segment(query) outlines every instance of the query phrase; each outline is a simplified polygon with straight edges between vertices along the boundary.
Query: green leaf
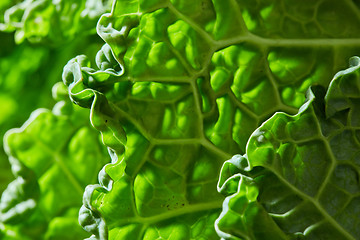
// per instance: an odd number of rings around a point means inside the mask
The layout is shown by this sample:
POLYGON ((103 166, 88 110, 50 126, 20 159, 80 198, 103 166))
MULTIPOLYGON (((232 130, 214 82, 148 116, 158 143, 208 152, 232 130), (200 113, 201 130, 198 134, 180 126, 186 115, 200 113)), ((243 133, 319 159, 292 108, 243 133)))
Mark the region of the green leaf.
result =
MULTIPOLYGON (((41 107, 47 108, 51 108, 55 102, 51 96, 51 87, 60 79, 63 68, 69 58, 75 55, 79 52, 86 51, 92 56, 94 51, 96 53, 99 46, 97 39, 92 36, 88 36, 77 40, 68 45, 56 48, 51 48, 47 46, 32 45, 25 42, 19 45, 15 45, 13 38, 13 34, 0 32, 0 43, 1 47, 0 54, 0 100, 1 104, 0 113, 0 133, 1 139, 8 129, 21 126, 26 120, 34 109, 41 107)), ((0 166, 1 172, 0 183, 0 194, 6 186, 12 179, 9 162, 6 155, 3 150, 3 144, 1 140, 0 147, 0 166)))
POLYGON ((360 90, 360 57, 353 57, 349 68, 336 74, 327 91, 320 87, 314 88, 308 92, 308 100, 300 109, 298 114, 291 116, 284 113, 277 113, 264 123, 252 135, 249 140, 246 153, 247 157, 235 156, 224 164, 220 177, 219 186, 219 191, 228 196, 224 202, 223 211, 216 222, 217 233, 225 239, 357 239, 360 235, 359 229, 360 221, 360 187, 359 183, 360 167, 359 157, 360 151, 359 133, 360 127, 360 112, 359 108, 360 90), (255 168, 259 170, 254 174, 255 168))
MULTIPOLYGON (((67 11, 72 3, 67 1, 25 1, 21 3, 17 1, 0 1, 0 29, 4 31, 2 21, 8 22, 9 17, 17 14, 20 19, 16 25, 18 45, 13 41, 15 34, 0 32, 0 100, 1 104, 0 115, 0 133, 1 139, 7 129, 18 127, 27 119, 32 111, 39 107, 51 108, 55 102, 51 97, 51 88, 61 77, 62 69, 68 59, 77 54, 87 52, 91 57, 97 51, 99 39, 94 37, 95 29, 95 23, 99 15, 109 9, 108 2, 84 1, 72 5, 78 7, 72 9, 74 16, 67 11), (43 21, 41 23, 47 25, 46 21, 50 21, 51 28, 50 36, 39 36, 40 32, 31 28, 39 23, 41 16, 43 21), (54 20, 60 16, 62 31, 55 34, 54 20), (46 15, 54 5, 59 11, 46 20, 46 15), (78 18, 80 14, 83 22, 79 25, 75 24, 76 20, 70 17, 78 18), (36 45, 29 43, 23 39, 26 38, 32 42, 41 43, 36 45), (26 36, 20 36, 24 30, 26 36)), ((67 239, 78 239, 85 234, 78 224, 77 218, 79 205, 75 206, 60 215, 44 219, 43 214, 38 215, 38 205, 34 206, 34 199, 30 196, 28 191, 34 188, 37 180, 34 176, 24 179, 20 175, 5 189, 9 182, 14 179, 11 172, 7 157, 3 150, 3 145, 1 140, 0 163, 0 193, 5 192, 2 197, 2 211, 4 215, 0 222, 0 239, 54 239, 58 238, 65 239, 64 232, 67 239), (7 222, 4 226, 3 220, 7 222), (9 217, 8 221, 4 219, 9 217)), ((11 159, 12 168, 24 168, 19 161, 11 159)), ((97 168, 92 170, 94 175, 106 161, 102 161, 97 168)), ((83 117, 83 124, 87 125, 85 113, 83 117)), ((83 186, 96 180, 91 178, 91 182, 82 182, 83 186)), ((7 31, 16 30, 7 25, 7 31)), ((41 32, 45 28, 40 27, 41 32)), ((50 113, 42 113, 43 116, 50 113)), ((82 195, 82 189, 78 194, 82 195)), ((35 120, 39 122, 46 120, 35 120)), ((96 134, 92 136, 97 138, 96 134)), ((82 201, 78 200, 78 204, 82 201)))
MULTIPOLYGON (((42 42, 42 44, 31 44, 26 41, 19 44, 14 43, 14 33, 0 32, 0 100, 1 104, 0 113, 0 133, 1 139, 7 130, 12 128, 21 126, 26 120, 34 109, 41 107, 48 108, 52 108, 55 102, 51 97, 51 89, 54 84, 61 79, 61 75, 63 67, 70 58, 77 54, 85 52, 91 56, 98 51, 100 41, 94 34, 96 26, 95 23, 90 32, 77 33, 70 39, 57 39, 57 47, 53 43, 51 46, 42 42)), ((0 146, 0 166, 1 171, 0 184, 0 194, 13 178, 10 169, 9 162, 3 150, 3 145, 1 140, 0 146)), ((1 1, 0 6, 0 13, 2 18, 4 12, 18 1, 1 1)), ((88 1, 88 5, 87 9, 91 10, 91 1, 88 1)), ((107 9, 98 8, 97 11, 104 11, 107 9)))
POLYGON ((2 193, 6 187, 8 183, 12 180, 13 180, 13 176, 10 169, 10 165, 6 157, 6 154, 2 152, 0 154, 0 193, 2 193))
POLYGON ((307 1, 306 7, 295 2, 271 1, 252 2, 236 0, 219 1, 201 0, 141 1, 119 0, 114 2, 112 13, 104 14, 99 20, 97 30, 106 43, 96 59, 96 68, 83 54, 71 60, 64 68, 63 80, 69 88, 70 97, 76 104, 91 109, 91 122, 101 133, 103 141, 111 150, 113 162, 105 167, 100 185, 90 186, 84 197, 84 205, 80 219, 82 225, 92 233, 94 239, 139 239, 176 238, 169 231, 180 229, 184 233, 179 239, 218 239, 212 224, 205 224, 201 231, 195 231, 195 222, 209 222, 220 210, 223 197, 216 192, 216 184, 220 168, 224 161, 237 153, 244 154, 247 141, 252 132, 273 113, 280 111, 295 113, 305 100, 305 93, 309 86, 316 84, 327 86, 335 72, 344 68, 344 60, 360 51, 358 8, 347 2, 339 6, 338 1, 307 1), (331 30, 326 19, 335 24, 331 30), (195 220, 186 223, 187 218, 195 220))
POLYGON ((28 0, 24 1, 5 1, 0 7, 0 11, 5 13, 0 17, 0 31, 15 31, 15 39, 17 43, 21 43, 26 39, 34 43, 40 42, 55 45, 61 45, 74 39, 82 35, 89 35, 89 33, 94 33, 94 27, 99 16, 110 9, 111 1, 80 0, 70 1, 57 1, 35 0, 28 0))
POLYGON ((0 204, 0 221, 5 224, 3 232, 8 235, 13 230, 22 236, 26 236, 32 239, 77 239, 85 237, 85 233, 78 224, 77 220, 78 210, 81 205, 82 195, 86 185, 96 180, 98 171, 107 161, 106 153, 95 132, 88 123, 88 111, 75 106, 75 109, 69 101, 61 100, 66 98, 67 92, 63 84, 59 83, 54 88, 54 94, 59 101, 52 111, 44 109, 39 109, 33 112, 29 120, 19 129, 12 129, 5 135, 5 148, 11 162, 13 172, 16 178, 2 194, 0 204))

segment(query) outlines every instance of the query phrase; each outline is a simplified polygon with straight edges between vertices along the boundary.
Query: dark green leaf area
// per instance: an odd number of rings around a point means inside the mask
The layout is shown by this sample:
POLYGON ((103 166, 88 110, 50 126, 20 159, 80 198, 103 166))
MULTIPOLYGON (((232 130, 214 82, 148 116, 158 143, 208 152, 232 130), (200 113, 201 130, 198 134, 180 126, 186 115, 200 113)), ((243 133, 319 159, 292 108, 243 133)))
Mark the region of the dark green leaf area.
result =
POLYGON ((360 219, 360 185, 359 181, 360 171, 359 152, 360 154, 359 127, 356 121, 359 109, 360 69, 359 58, 355 57, 351 61, 351 67, 338 73, 331 82, 326 94, 319 88, 310 89, 308 93, 308 100, 300 109, 297 115, 291 116, 284 113, 277 113, 258 128, 252 135, 248 143, 246 156, 236 156, 224 164, 220 177, 219 186, 220 192, 230 196, 224 201, 223 212, 217 221, 218 234, 227 239, 237 238, 252 239, 273 239, 254 236, 264 231, 275 232, 279 230, 287 240, 300 237, 306 239, 357 239, 360 235, 359 229, 360 219), (263 229, 252 230, 251 219, 255 216, 254 212, 264 212, 269 222, 263 229), (251 173, 256 168, 263 168, 262 172, 256 176, 251 173), (250 211, 252 201, 256 205, 255 210, 250 211), (275 230, 271 230, 270 223, 276 226, 275 230))
POLYGON ((356 26, 359 26, 359 22, 356 20, 357 12, 356 7, 351 4, 345 4, 335 0, 331 0, 326 2, 322 2, 307 0, 300 2, 294 2, 282 1, 274 2, 270 0, 265 0, 260 3, 254 4, 245 0, 237 0, 238 4, 241 5, 241 10, 246 26, 253 33, 265 37, 275 36, 289 38, 317 38, 319 35, 325 37, 341 37, 345 36, 352 37, 358 37, 359 35, 356 31, 356 26), (334 9, 340 9, 335 12, 334 9), (286 14, 277 14, 283 12, 286 14), (341 21, 345 25, 340 24, 341 21))
MULTIPOLYGON (((226 187, 226 185, 230 184, 234 181, 238 183, 238 187, 236 192, 226 198, 223 204, 223 210, 220 216, 215 223, 216 229, 219 236, 228 239, 286 239, 286 236, 269 215, 265 208, 261 205, 263 201, 270 203, 273 199, 274 194, 267 196, 267 191, 274 193, 275 189, 260 189, 266 193, 262 194, 265 200, 257 200, 263 197, 258 195, 260 194, 257 184, 258 179, 255 180, 240 174, 239 178, 233 178, 228 180, 220 187, 226 187)), ((261 181, 271 182, 276 184, 277 179, 267 177, 262 177, 261 181)), ((239 164, 233 161, 232 163, 228 162, 227 163, 238 165, 239 164)))

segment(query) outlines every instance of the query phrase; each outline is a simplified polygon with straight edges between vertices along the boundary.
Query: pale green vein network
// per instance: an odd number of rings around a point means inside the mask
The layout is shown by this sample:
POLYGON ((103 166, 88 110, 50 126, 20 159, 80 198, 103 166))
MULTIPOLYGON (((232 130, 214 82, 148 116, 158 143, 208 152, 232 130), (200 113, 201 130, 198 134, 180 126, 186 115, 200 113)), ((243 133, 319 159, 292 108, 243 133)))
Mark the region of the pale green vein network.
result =
MULTIPOLYGON (((349 38, 335 39, 331 38, 309 39, 276 39, 264 38, 253 34, 247 31, 244 35, 224 40, 215 40, 205 31, 199 26, 186 17, 170 4, 169 3, 168 7, 173 13, 186 22, 209 43, 214 46, 216 50, 221 49, 228 46, 245 42, 252 42, 261 48, 276 47, 284 47, 288 46, 295 47, 308 46, 306 47, 329 46, 360 46, 360 40, 353 38, 349 38)), ((243 24, 244 29, 246 29, 243 19, 240 14, 238 14, 239 18, 243 24)), ((240 13, 239 6, 235 3, 236 7, 235 8, 238 13, 240 13)))
POLYGON ((176 50, 173 46, 173 45, 168 42, 167 42, 169 47, 170 47, 171 50, 180 61, 181 63, 189 74, 192 75, 195 73, 195 72, 188 62, 189 61, 185 60, 183 56, 179 53, 180 52, 176 50))
MULTIPOLYGON (((68 140, 64 141, 64 145, 59 148, 58 152, 55 152, 51 149, 44 143, 38 138, 37 138, 32 135, 28 135, 32 137, 33 141, 41 145, 42 150, 44 150, 49 153, 50 156, 53 156, 53 163, 57 164, 67 177, 69 180, 73 185, 79 195, 82 196, 83 194, 83 188, 79 182, 76 178, 73 173, 71 173, 65 164, 64 164, 62 159, 65 158, 61 155, 61 151, 62 151, 67 147, 66 145, 79 129, 80 128, 78 128, 73 130, 73 131, 69 136, 68 140)), ((49 162, 49 168, 51 165, 50 164, 49 162)))
POLYGON ((277 174, 275 169, 267 168, 270 170, 274 173, 283 184, 287 186, 294 192, 302 198, 312 203, 319 211, 324 217, 327 220, 337 229, 346 236, 350 239, 356 240, 353 236, 348 233, 345 229, 343 229, 341 225, 332 218, 320 204, 317 200, 307 195, 292 185, 285 179, 281 176, 277 174))
MULTIPOLYGON (((257 36, 247 31, 244 34, 237 37, 224 40, 215 41, 210 35, 199 26, 181 13, 169 3, 168 7, 174 14, 187 23, 211 45, 213 49, 209 50, 212 54, 209 54, 209 58, 204 62, 209 63, 214 52, 225 47, 246 42, 255 43, 266 55, 269 47, 308 47, 329 46, 333 47, 340 46, 349 46, 360 47, 360 41, 357 39, 330 39, 326 38, 318 39, 270 39, 257 36)), ((234 101, 243 111, 247 112, 249 116, 256 116, 256 119, 262 119, 271 113, 279 109, 289 113, 295 113, 296 109, 285 104, 283 102, 280 97, 277 84, 269 68, 269 64, 266 64, 266 74, 275 90, 275 96, 277 100, 277 105, 272 109, 260 116, 253 114, 249 114, 249 110, 242 104, 239 105, 239 101, 234 101)), ((232 2, 237 13, 238 19, 242 24, 244 30, 246 28, 238 5, 232 0, 232 2)), ((206 68, 201 70, 191 78, 194 79, 207 70, 206 68)), ((198 90, 193 93, 197 95, 198 90)), ((311 72, 311 69, 307 70, 311 72)))
POLYGON ((130 218, 122 219, 120 219, 109 224, 109 228, 117 227, 117 226, 126 224, 130 222, 140 223, 145 224, 152 224, 163 221, 167 219, 169 219, 181 216, 187 214, 191 213, 198 212, 215 209, 220 209, 221 203, 222 205, 222 199, 221 201, 217 201, 205 203, 193 204, 183 208, 170 211, 166 213, 162 213, 155 216, 149 217, 142 217, 138 216, 130 218))
POLYGON ((237 14, 235 14, 239 17, 237 18, 239 23, 241 24, 241 28, 248 33, 248 29, 247 29, 246 25, 242 16, 241 10, 239 4, 236 3, 236 0, 231 0, 231 4, 232 4, 237 14))
POLYGON ((213 40, 207 32, 205 31, 199 26, 187 17, 185 16, 176 9, 172 4, 168 4, 168 6, 167 7, 177 16, 188 24, 199 34, 209 43, 213 43, 213 40))
MULTIPOLYGON (((319 199, 325 188, 329 184, 332 174, 334 171, 337 164, 337 161, 333 153, 329 144, 329 139, 322 135, 321 127, 319 121, 314 121, 315 122, 318 134, 318 135, 313 138, 320 140, 324 144, 326 148, 326 152, 329 154, 331 162, 330 166, 326 174, 325 180, 322 183, 315 197, 312 197, 300 190, 288 181, 279 173, 278 173, 277 169, 272 166, 266 165, 265 168, 269 170, 276 175, 276 176, 281 182, 292 190, 296 195, 300 196, 303 200, 311 202, 319 211, 323 215, 324 219, 330 223, 345 236, 349 239, 357 240, 353 236, 344 229, 329 213, 323 208, 319 202, 319 199)), ((294 141, 287 139, 286 142, 293 142, 297 144, 297 145, 302 143, 314 139, 312 138, 309 139, 303 139, 300 141, 294 141)), ((309 226, 305 231, 309 231, 317 225, 321 224, 322 221, 314 225, 309 226)), ((313 119, 317 119, 314 112, 312 112, 313 119)), ((279 142, 282 140, 275 139, 279 142)), ((341 129, 337 131, 345 130, 341 129)), ((291 211, 295 211, 292 208, 291 211)), ((275 216, 278 214, 272 214, 275 216)))
MULTIPOLYGON (((163 100, 147 98, 139 98, 129 95, 123 103, 122 100, 117 104, 116 100, 108 98, 110 107, 114 109, 114 116, 110 116, 118 123, 129 122, 130 128, 134 127, 139 134, 147 141, 146 149, 132 170, 135 172, 130 176, 134 178, 140 172, 151 157, 151 151, 160 145, 168 146, 175 145, 196 145, 217 156, 224 159, 228 159, 232 156, 228 152, 213 144, 206 136, 207 124, 211 125, 219 122, 219 118, 217 110, 216 99, 220 99, 225 97, 229 97, 231 104, 235 105, 244 115, 258 124, 275 111, 282 110, 293 114, 296 109, 285 104, 280 91, 283 86, 276 79, 277 76, 271 72, 268 59, 269 52, 275 48, 309 48, 316 49, 319 47, 327 48, 336 52, 330 57, 335 58, 340 48, 344 47, 360 47, 360 41, 355 38, 336 39, 326 38, 305 39, 297 38, 293 39, 275 38, 269 38, 258 36, 252 33, 246 28, 246 24, 242 14, 242 10, 236 0, 230 0, 230 4, 234 9, 237 14, 236 18, 243 30, 241 35, 234 37, 221 40, 214 40, 210 33, 206 31, 194 20, 184 14, 168 1, 161 8, 167 8, 171 14, 175 16, 176 20, 182 20, 192 28, 200 37, 196 36, 196 40, 200 39, 210 46, 205 53, 202 65, 199 70, 193 69, 189 60, 184 55, 182 51, 174 47, 168 39, 161 39, 167 46, 170 51, 180 63, 185 70, 182 74, 191 75, 188 77, 169 77, 157 76, 153 77, 144 73, 145 77, 136 77, 122 76, 121 80, 127 79, 130 82, 151 82, 166 83, 166 82, 178 84, 184 83, 189 84, 190 89, 174 100, 163 100), (215 52, 232 45, 239 45, 241 44, 248 44, 255 47, 261 56, 262 61, 257 61, 264 71, 264 75, 269 83, 270 88, 274 89, 273 104, 261 113, 251 109, 251 106, 237 98, 230 89, 225 90, 220 93, 214 91, 206 85, 204 91, 212 102, 211 111, 203 113, 201 104, 202 96, 196 83, 199 78, 205 78, 205 82, 209 80, 208 74, 211 69, 212 59, 215 52), (189 116, 190 121, 196 121, 196 132, 195 137, 190 137, 186 136, 178 139, 155 137, 146 127, 142 122, 152 118, 138 118, 126 110, 122 108, 122 104, 129 108, 133 107, 132 102, 150 104, 156 104, 156 100, 163 104, 168 104, 172 106, 168 107, 173 110, 175 105, 183 98, 191 95, 193 98, 191 103, 195 105, 191 110, 195 116, 192 120, 189 116)), ((120 219, 113 221, 114 217, 110 216, 109 229, 116 228, 133 223, 142 223, 140 238, 144 233, 148 227, 157 227, 156 224, 167 219, 178 217, 185 214, 211 209, 221 209, 221 201, 217 201, 209 203, 196 205, 188 205, 183 208, 149 217, 143 217, 137 216, 125 219, 120 219)), ((314 204, 328 221, 335 225, 339 230, 348 236, 341 227, 322 207, 318 201, 318 196, 314 198, 308 196, 303 192, 276 174, 278 178, 296 193, 304 199, 314 204)), ((316 68, 315 63, 309 68, 305 68, 300 77, 296 74, 292 72, 291 65, 286 67, 292 78, 305 78, 312 73, 312 69, 316 68)), ((138 214, 136 203, 136 194, 134 188, 134 179, 132 179, 130 185, 132 195, 131 200, 134 214, 138 214)), ((329 175, 335 168, 334 156, 332 155, 332 164, 326 179, 318 192, 319 196, 330 179, 329 175)), ((141 9, 140 0, 137 3, 137 14, 141 19, 141 15, 158 10, 159 6, 154 9, 147 10, 143 13, 140 13, 141 9)), ((233 130, 235 119, 230 113, 230 125, 231 133, 225 133, 231 136, 233 130)), ((129 40, 129 45, 133 44, 132 47, 136 48, 136 42, 142 37, 147 37, 139 34, 136 41, 129 40)), ((247 100, 257 97, 256 93, 251 92, 247 100)), ((303 90, 297 89, 293 91, 297 94, 303 90)), ((133 51, 131 58, 136 58, 135 51, 133 51)), ((176 113, 171 113, 170 116, 176 118, 176 113)), ((298 144, 309 139, 298 141, 294 141, 298 144)), ((251 91, 260 91, 264 89, 251 89, 251 91)), ((150 163, 160 168, 161 164, 157 165, 150 162, 150 163)), ((111 126, 107 128, 106 130, 112 131, 111 126)), ((333 64, 332 68, 337 68, 336 64, 333 64)), ((140 27, 136 26, 137 30, 141 31, 140 27)), ((157 42, 150 38, 148 39, 152 42, 157 42)), ((148 184, 153 184, 150 179, 148 184)), ((192 184, 186 183, 186 187, 192 184)), ((115 137, 116 128, 113 132, 115 137)), ((326 141, 322 137, 321 141, 326 141)), ((201 183, 206 183, 204 179, 201 183)), ((111 196, 108 201, 112 201, 111 196)), ((137 2, 130 1, 132 4, 137 2)), ((172 125, 168 124, 165 128, 172 125)), ((329 145, 326 146, 329 151, 329 145)), ((127 157, 125 153, 124 158, 127 157)))

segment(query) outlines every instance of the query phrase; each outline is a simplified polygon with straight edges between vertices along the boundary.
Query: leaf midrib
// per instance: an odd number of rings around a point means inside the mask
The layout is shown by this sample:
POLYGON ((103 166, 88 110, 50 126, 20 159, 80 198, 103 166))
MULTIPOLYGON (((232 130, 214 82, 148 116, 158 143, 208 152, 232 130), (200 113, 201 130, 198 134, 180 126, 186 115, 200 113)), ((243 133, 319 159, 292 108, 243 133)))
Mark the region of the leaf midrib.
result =
MULTIPOLYGON (((280 181, 288 187, 294 192, 302 198, 312 203, 324 217, 324 219, 325 219, 337 229, 345 236, 349 239, 353 240, 357 240, 349 233, 324 209, 318 201, 317 197, 315 195, 315 198, 308 195, 302 191, 300 190, 290 183, 283 177, 279 174, 278 174, 276 170, 269 167, 267 168, 276 175, 280 181)), ((328 181, 329 181, 330 177, 329 177, 333 171, 336 165, 336 160, 332 153, 331 149, 326 139, 323 135, 320 135, 320 138, 324 143, 330 155, 331 161, 331 165, 328 171, 325 179, 322 185, 319 190, 319 192, 321 192, 324 186, 327 185, 328 181)), ((320 129, 319 123, 316 120, 317 126, 320 129)))
MULTIPOLYGON (((37 142, 41 146, 42 150, 45 150, 50 156, 54 156, 53 157, 52 159, 54 164, 58 164, 57 165, 62 171, 71 183, 76 190, 79 195, 82 196, 84 191, 79 182, 74 176, 73 174, 64 163, 61 156, 60 152, 64 149, 67 144, 73 137, 78 130, 80 128, 75 128, 69 136, 67 140, 63 142, 65 142, 63 146, 59 147, 59 151, 54 151, 47 146, 48 145, 36 138, 32 139, 37 142)), ((51 167, 50 165, 49 168, 51 167)))
POLYGON ((109 225, 109 229, 131 223, 135 223, 148 224, 148 225, 163 221, 167 219, 174 218, 187 214, 211 210, 216 210, 217 208, 220 212, 222 206, 223 200, 224 199, 219 199, 221 200, 205 203, 191 204, 179 209, 173 210, 153 216, 149 217, 142 217, 138 215, 134 217, 128 218, 124 218, 120 220, 115 221, 110 224, 109 225))

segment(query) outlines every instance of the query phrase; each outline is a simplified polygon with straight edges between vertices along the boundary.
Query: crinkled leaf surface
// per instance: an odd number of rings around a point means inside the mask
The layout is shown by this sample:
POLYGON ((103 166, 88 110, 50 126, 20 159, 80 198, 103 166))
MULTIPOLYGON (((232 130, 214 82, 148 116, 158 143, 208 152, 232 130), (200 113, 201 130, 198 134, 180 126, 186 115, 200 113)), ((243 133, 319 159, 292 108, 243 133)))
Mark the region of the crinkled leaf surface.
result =
MULTIPOLYGON (((5 21, 8 27, 12 24, 16 24, 16 35, 17 45, 14 41, 14 34, 0 32, 0 132, 1 139, 7 129, 18 127, 29 117, 31 111, 39 107, 52 107, 55 102, 51 97, 51 86, 60 79, 63 66, 72 57, 85 51, 90 55, 97 51, 99 46, 99 38, 94 38, 95 26, 98 16, 110 8, 108 2, 84 1, 80 4, 69 1, 22 1, 4 1, 0 2, 0 19, 1 30, 14 31, 10 28, 4 29, 5 25, 1 24, 5 21), (46 30, 46 23, 52 26, 52 31, 56 30, 55 24, 63 26, 62 32, 55 36, 53 32, 45 37, 32 27, 35 27, 39 30, 46 30), (80 14, 84 14, 81 21, 88 22, 89 24, 78 25, 73 22, 80 14), (19 22, 8 22, 9 18, 17 14, 19 22), (33 42, 41 42, 41 45, 30 44, 26 41, 21 42, 26 38, 33 42), (74 15, 66 11, 72 3, 74 15), (58 12, 50 14, 50 9, 56 8, 58 12), (65 26, 66 21, 73 23, 65 26), (60 15, 70 14, 65 17, 60 15), (88 21, 91 17, 92 23, 88 21)), ((81 238, 84 234, 78 226, 77 215, 79 206, 72 206, 71 210, 58 216, 52 216, 44 220, 44 216, 39 218, 37 214, 31 214, 33 202, 22 196, 26 188, 34 189, 35 181, 25 183, 22 178, 17 177, 8 187, 5 194, 9 196, 13 194, 13 203, 19 203, 20 208, 6 209, 15 214, 17 210, 26 212, 19 214, 17 220, 10 224, 6 223, 6 227, 0 222, 0 239, 34 239, 44 238, 45 234, 47 239, 61 238, 64 232, 76 239, 81 238), (44 228, 48 225, 49 229, 44 228)), ((9 182, 13 179, 8 159, 3 150, 3 145, 1 141, 0 162, 0 194, 4 190, 9 182)), ((51 118, 49 113, 38 114, 44 118, 35 120, 39 125, 51 118)), ((12 169, 23 168, 21 162, 11 159, 12 169)), ((94 176, 101 165, 107 161, 102 161, 96 169, 92 168, 94 176)), ((82 182, 83 186, 96 181, 92 177, 89 182, 82 182)), ((38 145, 33 147, 34 151, 41 151, 38 145)), ((86 117, 82 116, 82 124, 86 124, 86 117)), ((49 122, 49 131, 52 131, 51 124, 49 122)), ((33 175, 32 180, 37 180, 33 175)))
POLYGON ((104 143, 112 149, 112 161, 101 173, 100 185, 89 186, 84 195, 84 204, 80 216, 80 223, 98 239, 217 239, 212 222, 220 210, 223 199, 215 190, 220 167, 224 161, 234 154, 243 153, 249 136, 261 123, 276 111, 295 112, 305 100, 305 93, 309 86, 315 83, 326 86, 336 71, 345 68, 345 59, 360 52, 359 9, 352 1, 287 1, 203 0, 188 1, 184 0, 119 0, 114 2, 112 12, 101 17, 98 24, 98 32, 106 43, 96 58, 96 67, 92 66, 88 58, 82 55, 71 60, 64 69, 63 80, 69 87, 70 98, 76 103, 91 110, 91 123, 101 132, 104 143))
POLYGON ((284 113, 277 113, 253 133, 247 145, 247 156, 236 155, 224 164, 220 177, 219 186, 219 191, 229 196, 225 199, 222 212, 216 223, 217 232, 224 239, 346 239, 360 239, 360 185, 359 181, 360 171, 360 143, 359 139, 360 127, 360 58, 351 58, 352 67, 335 75, 325 95, 325 90, 318 88, 309 91, 309 99, 301 108, 298 114, 291 116, 284 113))
POLYGON ((0 31, 15 31, 15 38, 17 43, 21 43, 26 39, 34 43, 44 42, 56 45, 61 45, 72 40, 76 37, 82 35, 89 35, 89 33, 94 33, 94 27, 100 15, 110 9, 111 1, 105 0, 101 1, 93 0, 79 0, 67 1, 61 0, 57 1, 43 0, 35 0, 13 1, 5 0, 0 6, 0 11, 4 11, 4 15, 0 17, 0 31))
MULTIPOLYGON (((18 32, 26 32, 21 41, 26 38, 32 41, 40 42, 43 44, 31 44, 27 41, 20 43, 16 44, 14 40, 14 33, 0 32, 0 133, 1 139, 8 129, 21 126, 33 110, 40 107, 51 108, 55 103, 51 97, 51 87, 60 80, 63 67, 70 58, 85 51, 91 55, 99 49, 99 39, 95 36, 96 22, 100 14, 110 9, 109 2, 89 1, 78 2, 70 1, 26 1, 2 0, 0 4, 0 29, 5 26, 1 24, 6 18, 8 28, 12 23, 17 28, 17 39, 20 35, 18 32), (56 34, 43 35, 32 29, 36 24, 38 31, 45 29, 50 23, 52 31, 60 31, 56 34), (74 23, 80 14, 89 25, 79 25, 74 23), (16 15, 18 15, 18 22, 9 22, 11 17, 16 15), (73 14, 66 12, 73 3, 73 14), (50 13, 49 8, 57 9, 58 13, 50 13), (51 18, 45 18, 46 14, 51 14, 51 18), (61 25, 64 29, 59 29, 55 27, 61 25), (99 3, 102 7, 93 5, 99 3), (90 17, 92 21, 85 20, 90 17), (50 37, 55 38, 51 41, 50 37)), ((12 178, 7 157, 3 151, 2 140, 0 146, 0 194, 12 178)))
MULTIPOLYGON (((63 67, 70 58, 79 53, 85 51, 94 56, 100 45, 98 39, 93 35, 79 38, 66 45, 60 47, 54 48, 46 46, 33 45, 26 42, 16 46, 13 39, 14 34, 0 32, 0 100, 1 104, 0 111, 0 133, 1 139, 8 129, 21 126, 26 120, 34 109, 41 107, 46 108, 51 108, 55 102, 51 96, 51 89, 55 82, 60 80, 63 67)), ((3 145, 1 140, 0 146, 0 195, 9 181, 13 178, 9 166, 9 162, 6 155, 3 150, 3 145)))
MULTIPOLYGON (((53 110, 39 109, 34 112, 22 128, 9 130, 5 138, 5 147, 11 163, 13 172, 16 178, 2 194, 0 204, 0 229, 3 235, 3 239, 22 239, 82 239, 86 233, 78 224, 78 212, 81 205, 83 192, 87 184, 95 182, 100 168, 107 162, 109 157, 100 141, 96 132, 88 122, 88 111, 74 106, 68 101, 60 101, 55 106, 53 110)), ((57 98, 67 98, 67 92, 62 82, 54 86, 54 92, 57 98)))

